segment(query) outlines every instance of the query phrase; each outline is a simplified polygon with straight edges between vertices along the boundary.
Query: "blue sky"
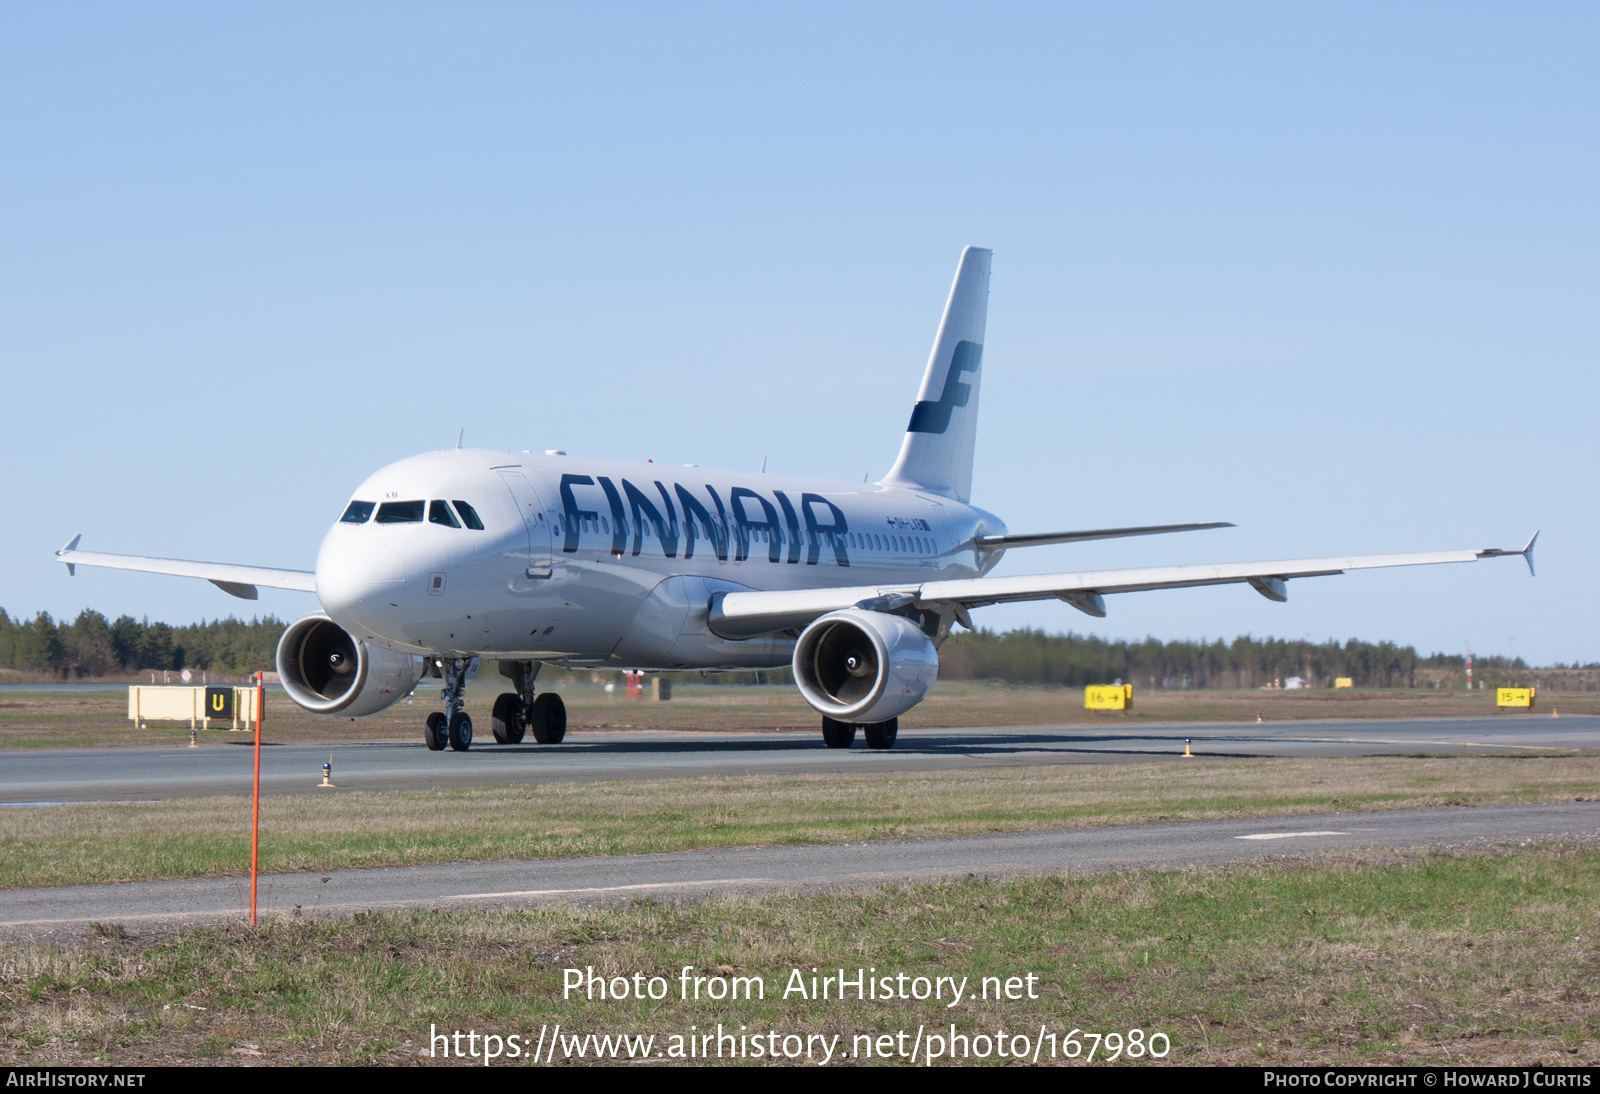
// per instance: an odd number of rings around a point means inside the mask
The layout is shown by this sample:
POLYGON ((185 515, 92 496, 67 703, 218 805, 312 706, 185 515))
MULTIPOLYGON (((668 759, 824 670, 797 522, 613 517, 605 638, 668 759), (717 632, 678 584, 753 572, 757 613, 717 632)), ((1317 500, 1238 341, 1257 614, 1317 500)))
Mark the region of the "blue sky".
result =
POLYGON ((50 553, 78 531, 89 548, 306 568, 350 489, 385 461, 454 443, 587 454, 859 479, 891 464, 961 246, 995 248, 974 498, 1021 531, 1204 519, 1237 521, 1228 531, 1013 552, 1003 572, 1520 544, 1542 528, 1536 580, 1517 561, 1297 581, 1285 606, 1236 588, 1118 596, 1101 622, 1057 604, 986 609, 979 622, 1138 637, 1364 637, 1557 661, 1600 660, 1594 469, 1600 10, 1583 4, 1099 5, 13 5, 9 5, 0 15, 0 360, 6 383, 0 607, 69 616, 85 606, 178 622, 257 608, 292 617, 313 607, 303 595, 268 592, 253 606, 180 578, 62 571, 50 553))

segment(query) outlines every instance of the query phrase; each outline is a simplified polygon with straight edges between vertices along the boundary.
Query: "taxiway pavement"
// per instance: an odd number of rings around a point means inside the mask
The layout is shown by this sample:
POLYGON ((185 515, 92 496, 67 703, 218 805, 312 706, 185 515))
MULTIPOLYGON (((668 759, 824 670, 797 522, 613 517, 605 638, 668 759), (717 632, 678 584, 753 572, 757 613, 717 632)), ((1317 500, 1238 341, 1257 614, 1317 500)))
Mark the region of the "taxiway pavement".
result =
MULTIPOLYGON (((267 876, 260 880, 258 906, 261 915, 336 913, 399 908, 527 907, 555 901, 587 903, 804 889, 848 889, 977 875, 991 877, 1214 865, 1282 857, 1310 857, 1334 851, 1513 846, 1554 841, 1600 843, 1600 802, 1549 805, 1454 808, 1214 821, 835 845, 720 849, 651 855, 456 864, 267 876)), ((0 930, 46 935, 97 922, 156 928, 242 917, 249 907, 249 879, 232 878, 0 891, 0 930)))
MULTIPOLYGON (((1600 748, 1600 716, 1505 716, 1464 719, 1372 720, 1244 724, 1128 725, 1112 719, 1091 727, 902 730, 894 750, 869 750, 859 738, 852 750, 825 749, 818 733, 780 732, 718 733, 647 731, 574 732, 559 746, 497 745, 486 734, 467 752, 429 752, 419 738, 413 743, 360 743, 320 746, 263 744, 262 790, 275 795, 313 792, 331 752, 335 784, 342 789, 372 790, 684 776, 957 770, 1001 766, 1177 760, 1188 737, 1200 758, 1321 757, 1417 753, 1459 754, 1600 748)), ((0 753, 0 804, 153 799, 250 793, 254 752, 245 740, 216 741, 216 733, 198 749, 92 749, 0 753)))

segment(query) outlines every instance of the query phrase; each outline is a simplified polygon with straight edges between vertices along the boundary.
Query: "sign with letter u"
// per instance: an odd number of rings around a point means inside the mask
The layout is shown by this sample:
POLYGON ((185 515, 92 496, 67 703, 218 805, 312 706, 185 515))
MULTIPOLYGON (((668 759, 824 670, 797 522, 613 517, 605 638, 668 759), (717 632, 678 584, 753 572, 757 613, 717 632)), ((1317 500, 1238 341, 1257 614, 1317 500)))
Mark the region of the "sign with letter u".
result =
POLYGON ((205 700, 204 717, 208 719, 233 719, 234 691, 233 687, 206 687, 205 692, 205 700))

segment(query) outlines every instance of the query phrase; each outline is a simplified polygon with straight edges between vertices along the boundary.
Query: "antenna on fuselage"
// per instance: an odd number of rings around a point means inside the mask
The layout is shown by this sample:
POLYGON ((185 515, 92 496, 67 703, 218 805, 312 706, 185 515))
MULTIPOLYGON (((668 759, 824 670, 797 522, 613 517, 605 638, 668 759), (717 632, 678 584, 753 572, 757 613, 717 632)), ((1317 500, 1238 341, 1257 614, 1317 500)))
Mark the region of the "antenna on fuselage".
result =
POLYGON ((768 457, 764 454, 760 472, 761 474, 765 474, 767 463, 768 457))
POLYGON ((459 451, 462 447, 462 443, 464 436, 464 425, 458 434, 458 438, 455 447, 459 451))

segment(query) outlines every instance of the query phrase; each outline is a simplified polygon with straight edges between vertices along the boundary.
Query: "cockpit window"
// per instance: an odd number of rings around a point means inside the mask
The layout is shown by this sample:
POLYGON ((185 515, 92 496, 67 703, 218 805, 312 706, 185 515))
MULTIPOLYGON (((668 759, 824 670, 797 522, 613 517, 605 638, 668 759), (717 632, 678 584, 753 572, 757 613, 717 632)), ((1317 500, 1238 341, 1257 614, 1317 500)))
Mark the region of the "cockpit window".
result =
POLYGON ((467 528, 474 530, 484 530, 484 524, 473 507, 465 501, 455 500, 454 505, 467 528))
POLYGON ((371 516, 376 504, 368 501, 352 500, 340 519, 340 522, 358 524, 365 523, 371 516))
POLYGON ((418 523, 423 520, 426 503, 420 499, 413 501, 402 501, 384 502, 379 506, 376 518, 376 524, 418 523))
POLYGON ((456 528, 462 527, 446 502, 442 500, 434 500, 429 503, 429 512, 428 519, 430 523, 456 528))

